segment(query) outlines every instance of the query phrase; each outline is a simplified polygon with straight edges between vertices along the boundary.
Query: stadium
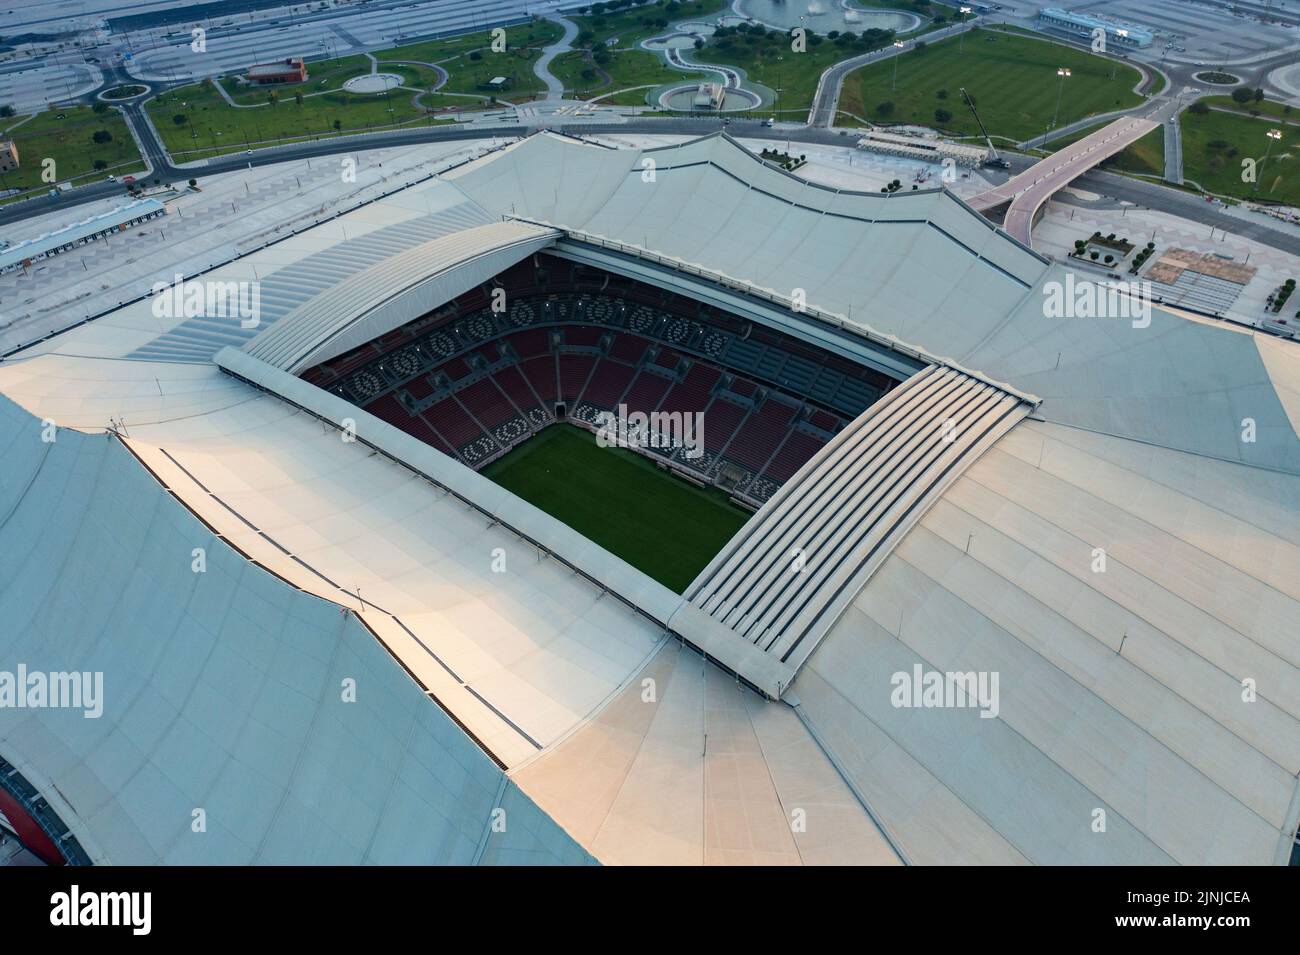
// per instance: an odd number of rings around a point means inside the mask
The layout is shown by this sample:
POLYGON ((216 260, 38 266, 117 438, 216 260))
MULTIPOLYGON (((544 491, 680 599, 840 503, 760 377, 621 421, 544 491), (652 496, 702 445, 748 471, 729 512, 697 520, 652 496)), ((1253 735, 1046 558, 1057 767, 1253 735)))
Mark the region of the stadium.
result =
POLYGON ((256 316, 157 309, 161 289, 8 353, 0 368, 0 656, 34 672, 102 674, 102 713, 37 703, 0 709, 0 811, 47 862, 83 864, 1286 864, 1300 825, 1300 526, 1300 354, 1292 343, 1156 306, 1147 321, 1048 317, 1043 303, 1070 272, 997 227, 945 188, 870 194, 814 184, 760 159, 723 133, 656 148, 618 148, 542 131, 491 149, 320 223, 292 230, 183 281, 258 286, 256 316), (631 414, 699 417, 699 442, 600 447, 600 422, 631 414))

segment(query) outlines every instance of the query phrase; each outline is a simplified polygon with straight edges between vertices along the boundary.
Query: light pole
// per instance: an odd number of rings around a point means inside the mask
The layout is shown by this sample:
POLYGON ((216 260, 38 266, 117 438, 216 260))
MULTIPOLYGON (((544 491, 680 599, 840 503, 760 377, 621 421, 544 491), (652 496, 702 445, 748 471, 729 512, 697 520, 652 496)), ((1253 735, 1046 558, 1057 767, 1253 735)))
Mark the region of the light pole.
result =
MULTIPOLYGON (((1120 28, 1116 29, 1116 34, 1121 40, 1127 38, 1129 34, 1127 29, 1120 28)), ((1111 77, 1112 81, 1116 76, 1118 64, 1116 60, 1112 59, 1112 69, 1111 77)))
MULTIPOLYGON (((902 53, 896 53, 894 57, 894 64, 893 79, 891 87, 891 91, 896 91, 898 67, 898 63, 902 53)), ((901 51, 905 46, 904 42, 896 41, 892 44, 894 48, 901 51)))
MULTIPOLYGON (((963 19, 963 25, 964 23, 964 18, 972 12, 972 8, 969 6, 959 6, 959 12, 963 19)), ((962 28, 959 38, 959 54, 964 53, 964 37, 966 30, 962 28)))
POLYGON ((1282 138, 1281 130, 1271 129, 1266 132, 1269 141, 1266 150, 1265 156, 1261 163, 1256 175, 1253 192, 1258 193, 1260 179, 1262 175, 1263 169, 1269 157, 1271 150, 1272 142, 1282 138))
POLYGON ((781 81, 783 56, 777 55, 777 83, 774 91, 775 94, 772 105, 772 115, 773 121, 775 121, 780 92, 782 91, 782 85, 781 81))
POLYGON ((1060 79, 1060 83, 1058 89, 1058 98, 1052 126, 1051 128, 1056 128, 1059 118, 1059 112, 1063 91, 1064 83, 1064 79, 1072 75, 1069 68, 1059 68, 1056 73, 1060 79))

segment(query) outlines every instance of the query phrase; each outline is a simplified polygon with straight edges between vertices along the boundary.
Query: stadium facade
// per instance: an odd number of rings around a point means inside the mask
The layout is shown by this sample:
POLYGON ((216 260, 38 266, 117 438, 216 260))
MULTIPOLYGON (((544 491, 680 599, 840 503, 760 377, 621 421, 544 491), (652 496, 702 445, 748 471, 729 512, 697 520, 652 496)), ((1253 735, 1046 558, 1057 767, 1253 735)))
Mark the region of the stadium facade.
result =
POLYGON ((0 369, 0 658, 35 670, 103 673, 103 715, 65 707, 0 708, 0 754, 59 822, 53 833, 95 863, 210 862, 880 863, 1286 863, 1300 822, 1300 355, 1295 344, 1155 308, 1148 321, 1047 317, 1043 302, 1068 271, 1013 240, 943 189, 885 196, 824 188, 783 172, 721 135, 652 150, 614 149, 540 133, 218 267, 203 282, 261 283, 256 320, 157 314, 150 295, 8 357, 0 369), (556 420, 579 421, 635 393, 643 407, 702 407, 731 423, 701 462, 668 454, 664 465, 731 491, 757 511, 683 594, 675 593, 474 470, 556 420), (972 677, 970 700, 923 689, 972 677))

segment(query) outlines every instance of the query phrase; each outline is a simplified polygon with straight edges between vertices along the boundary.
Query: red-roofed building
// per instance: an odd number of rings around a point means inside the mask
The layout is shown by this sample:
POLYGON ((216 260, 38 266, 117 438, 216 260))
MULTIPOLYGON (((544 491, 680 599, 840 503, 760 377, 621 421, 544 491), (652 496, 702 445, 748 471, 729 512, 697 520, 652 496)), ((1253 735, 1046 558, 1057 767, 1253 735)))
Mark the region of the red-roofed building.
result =
POLYGON ((247 79, 253 83, 263 85, 302 82, 309 76, 303 58, 298 57, 265 64, 254 64, 248 69, 247 79))

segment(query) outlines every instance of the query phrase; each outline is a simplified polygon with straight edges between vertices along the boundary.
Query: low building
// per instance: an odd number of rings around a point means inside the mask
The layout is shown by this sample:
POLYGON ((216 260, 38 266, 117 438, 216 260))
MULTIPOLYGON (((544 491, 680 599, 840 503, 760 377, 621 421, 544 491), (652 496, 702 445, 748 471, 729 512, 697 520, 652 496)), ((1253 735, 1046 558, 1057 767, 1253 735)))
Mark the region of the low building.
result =
POLYGON ((509 86, 510 82, 509 78, 504 76, 496 76, 489 80, 484 86, 495 91, 501 91, 505 89, 509 86))
POLYGON ((15 143, 11 140, 0 141, 0 172, 7 172, 15 170, 19 167, 19 154, 15 143))
POLYGON ((152 219, 165 215, 167 210, 163 203, 155 199, 140 199, 47 233, 0 248, 0 273, 25 267, 38 260, 52 257, 121 232, 152 219))
POLYGON ((247 76, 248 82, 260 85, 267 85, 303 82, 309 77, 303 58, 296 57, 270 63, 250 65, 247 76))
POLYGON ((718 109, 722 107, 725 96, 725 91, 723 85, 719 83, 703 83, 698 86, 692 104, 694 109, 718 109))
POLYGON ((949 159, 961 166, 977 167, 987 160, 989 153, 988 147, 953 143, 937 139, 932 139, 888 133, 877 130, 871 130, 857 142, 858 148, 890 155, 939 163, 949 159))
POLYGON ((1097 30, 1104 31, 1107 41, 1121 48, 1146 48, 1152 44, 1155 35, 1150 31, 1124 22, 1085 13, 1067 11, 1058 7, 1045 7, 1040 9, 1039 22, 1043 27, 1085 38, 1091 39, 1097 30))

